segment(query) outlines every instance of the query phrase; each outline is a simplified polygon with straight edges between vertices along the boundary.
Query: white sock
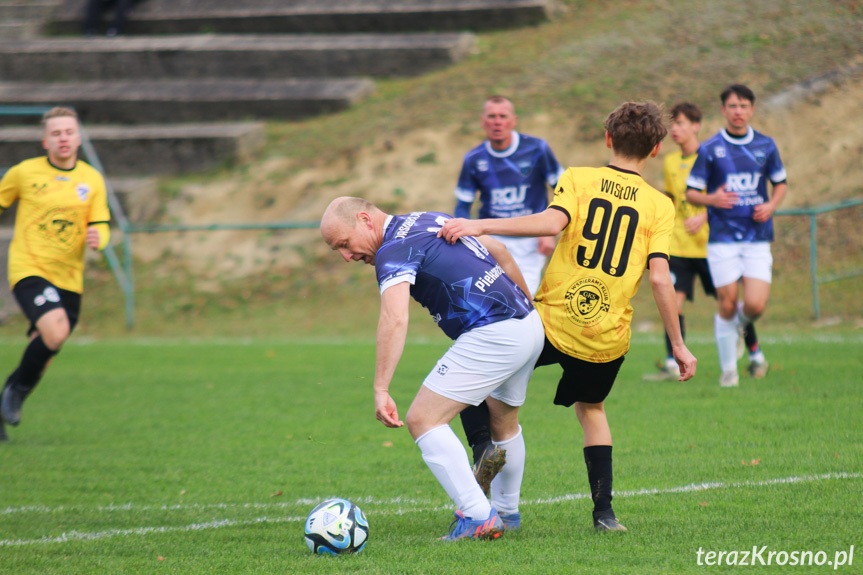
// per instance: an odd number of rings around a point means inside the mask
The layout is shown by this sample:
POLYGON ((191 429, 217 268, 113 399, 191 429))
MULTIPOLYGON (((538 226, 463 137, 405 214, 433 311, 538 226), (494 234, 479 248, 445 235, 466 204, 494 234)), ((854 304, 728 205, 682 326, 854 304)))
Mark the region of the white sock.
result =
POLYGON ((493 443, 506 451, 506 463, 497 476, 492 480, 490 489, 493 506, 500 512, 507 514, 518 513, 519 509, 520 489, 524 473, 525 457, 525 445, 521 425, 518 432, 514 437, 502 442, 493 441, 493 443))
POLYGON ((421 450, 423 459, 446 492, 466 517, 485 520, 491 512, 491 506, 473 475, 465 449, 449 425, 442 425, 425 433, 417 439, 416 443, 421 450))
POLYGON ((737 346, 739 337, 738 326, 738 316, 731 320, 726 320, 717 314, 714 316, 715 334, 717 345, 720 365, 722 372, 737 370, 737 346))

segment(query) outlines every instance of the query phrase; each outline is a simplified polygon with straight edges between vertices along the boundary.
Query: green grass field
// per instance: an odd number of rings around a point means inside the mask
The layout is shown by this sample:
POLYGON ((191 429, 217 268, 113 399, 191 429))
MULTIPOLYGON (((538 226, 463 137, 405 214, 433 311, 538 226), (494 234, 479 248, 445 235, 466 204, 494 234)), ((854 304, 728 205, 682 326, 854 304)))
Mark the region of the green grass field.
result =
MULTIPOLYGON (((579 429, 573 412, 550 404, 558 372, 552 366, 536 371, 521 417, 529 453, 522 503, 523 528, 494 542, 440 543, 451 521, 451 504, 422 461, 406 429, 389 430, 374 419, 371 389, 375 349, 372 342, 313 343, 287 340, 124 341, 69 344, 25 407, 22 426, 8 430, 12 440, 0 447, 0 572, 20 574, 189 573, 657 573, 732 572, 738 568, 698 566, 696 553, 768 547, 768 551, 825 551, 828 561, 855 546, 854 564, 839 567, 841 573, 863 573, 860 503, 863 499, 863 439, 859 387, 863 364, 860 333, 761 334, 774 371, 764 380, 743 379, 739 389, 719 389, 713 340, 706 332, 690 336, 691 347, 702 360, 694 382, 643 383, 641 379, 663 347, 659 337, 638 334, 607 405, 615 443, 615 509, 629 533, 604 535, 593 532, 579 429), (312 557, 302 540, 302 520, 315 503, 331 495, 352 499, 363 508, 372 526, 368 547, 358 556, 335 558, 312 557)), ((404 415, 422 378, 447 345, 442 335, 428 343, 414 341, 407 348, 391 391, 404 415)), ((3 366, 17 362, 20 341, 4 338, 0 353, 3 366)), ((793 573, 826 573, 834 569, 829 565, 784 568, 793 573)), ((783 572, 775 565, 759 572, 783 572)))

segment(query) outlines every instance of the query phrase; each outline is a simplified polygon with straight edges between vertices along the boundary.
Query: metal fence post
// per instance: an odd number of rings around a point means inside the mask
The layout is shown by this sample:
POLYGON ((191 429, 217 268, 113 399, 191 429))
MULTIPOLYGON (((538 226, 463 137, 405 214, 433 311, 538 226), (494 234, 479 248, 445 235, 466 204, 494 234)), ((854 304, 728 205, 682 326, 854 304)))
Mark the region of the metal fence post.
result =
POLYGON ((811 213, 809 217, 810 221, 810 265, 813 305, 814 315, 816 320, 820 319, 819 283, 817 269, 817 213, 811 213))

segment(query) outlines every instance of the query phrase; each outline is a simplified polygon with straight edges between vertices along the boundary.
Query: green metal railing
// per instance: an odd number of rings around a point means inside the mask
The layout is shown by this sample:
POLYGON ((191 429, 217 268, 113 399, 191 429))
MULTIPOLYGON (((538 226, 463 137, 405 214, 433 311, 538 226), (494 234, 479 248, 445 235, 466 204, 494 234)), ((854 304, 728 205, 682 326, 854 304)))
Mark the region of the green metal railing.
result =
POLYGON ((854 277, 863 276, 863 268, 854 269, 841 273, 835 273, 822 276, 818 276, 817 249, 817 215, 833 211, 845 209, 863 204, 863 199, 854 199, 835 204, 828 204, 807 208, 780 210, 774 215, 785 216, 809 216, 810 226, 810 270, 813 311, 816 320, 821 318, 819 290, 820 285, 854 277))

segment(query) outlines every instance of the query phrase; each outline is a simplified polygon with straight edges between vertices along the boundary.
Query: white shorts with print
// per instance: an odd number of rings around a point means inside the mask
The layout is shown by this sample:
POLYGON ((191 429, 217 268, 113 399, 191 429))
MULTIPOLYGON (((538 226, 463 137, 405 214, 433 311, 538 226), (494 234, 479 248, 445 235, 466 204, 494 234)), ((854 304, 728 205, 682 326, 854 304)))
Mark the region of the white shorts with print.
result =
POLYGON ((521 406, 525 401, 527 386, 537 360, 543 348, 545 337, 543 325, 538 312, 534 309, 529 315, 521 319, 509 319, 473 329, 461 335, 439 361, 423 382, 424 386, 441 396, 470 405, 478 405, 489 396, 511 406, 521 406))
POLYGON ((539 238, 528 238, 497 236, 491 236, 503 243, 513 257, 521 272, 530 291, 532 296, 536 293, 541 280, 545 263, 547 257, 538 251, 539 243, 539 238))
POLYGON ((708 243, 707 250, 707 258, 711 276, 714 284, 717 288, 735 283, 742 277, 756 279, 772 283, 772 263, 773 259, 769 242, 735 242, 733 243, 708 243))

